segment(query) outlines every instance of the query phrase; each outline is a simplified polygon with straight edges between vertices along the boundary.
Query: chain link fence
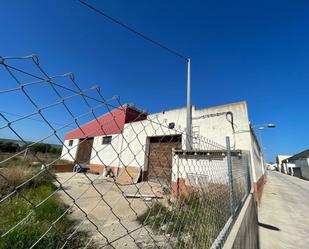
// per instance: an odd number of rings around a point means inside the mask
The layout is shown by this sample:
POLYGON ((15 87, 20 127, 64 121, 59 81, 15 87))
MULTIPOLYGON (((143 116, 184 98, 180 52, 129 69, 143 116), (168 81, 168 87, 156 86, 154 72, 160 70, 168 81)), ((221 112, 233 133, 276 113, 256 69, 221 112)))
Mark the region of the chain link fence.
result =
POLYGON ((200 136, 193 136, 191 140, 196 142, 193 150, 185 150, 186 133, 184 129, 159 115, 152 115, 131 105, 121 103, 119 97, 105 99, 99 87, 95 86, 82 90, 71 72, 56 76, 50 76, 41 66, 36 56, 25 57, 0 57, 0 74, 4 83, 1 87, 0 136, 11 139, 1 139, 0 146, 0 248, 215 248, 222 247, 234 220, 251 189, 248 152, 231 150, 228 138, 225 146, 200 136))

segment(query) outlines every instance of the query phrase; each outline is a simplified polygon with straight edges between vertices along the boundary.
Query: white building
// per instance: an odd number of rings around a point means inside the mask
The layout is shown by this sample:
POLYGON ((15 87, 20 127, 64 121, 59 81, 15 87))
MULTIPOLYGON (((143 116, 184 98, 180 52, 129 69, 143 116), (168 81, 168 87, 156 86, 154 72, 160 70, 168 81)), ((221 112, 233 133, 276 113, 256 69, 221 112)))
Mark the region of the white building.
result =
MULTIPOLYGON (((172 176, 172 149, 185 149, 186 135, 184 131, 186 124, 186 108, 175 109, 148 115, 129 105, 124 106, 98 118, 66 135, 61 158, 80 163, 87 164, 92 171, 103 172, 105 166, 109 166, 117 176, 123 172, 124 168, 140 172, 141 179, 162 178, 168 181, 174 180, 172 176), (161 163, 163 155, 167 160, 161 163)), ((261 150, 253 130, 251 129, 246 102, 235 103, 200 109, 192 105, 192 124, 193 150, 223 149, 226 145, 226 137, 229 136, 231 141, 231 149, 236 150, 244 150, 250 152, 251 174, 255 189, 257 193, 261 192, 264 182, 264 168, 261 150)))
POLYGON ((280 172, 287 174, 287 169, 286 165, 285 165, 282 163, 283 161, 284 160, 292 156, 293 155, 278 155, 276 158, 277 168, 278 166, 277 170, 280 172))
POLYGON ((306 179, 307 180, 309 180, 309 149, 306 150, 301 152, 287 158, 282 161, 282 163, 287 170, 283 173, 291 174, 291 175, 306 179))

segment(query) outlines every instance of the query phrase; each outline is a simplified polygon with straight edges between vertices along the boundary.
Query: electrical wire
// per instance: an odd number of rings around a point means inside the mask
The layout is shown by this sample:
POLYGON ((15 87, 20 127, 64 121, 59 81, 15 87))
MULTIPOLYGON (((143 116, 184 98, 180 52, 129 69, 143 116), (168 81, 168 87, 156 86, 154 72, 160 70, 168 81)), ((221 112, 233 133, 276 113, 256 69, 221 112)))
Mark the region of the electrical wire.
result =
MULTIPOLYGON (((11 116, 20 117, 25 117, 23 116, 18 114, 5 111, 1 110, 0 109, 0 113, 3 113, 11 116)), ((28 117, 24 118, 26 119, 38 122, 45 123, 45 121, 44 120, 28 117)), ((64 126, 65 124, 58 123, 54 122, 50 122, 51 124, 59 126, 64 126)), ((76 126, 72 126, 70 127, 74 127, 76 126)))
POLYGON ((234 145, 230 147, 234 149, 236 148, 236 138, 235 133, 236 135, 235 129, 238 126, 234 123, 234 119, 233 112, 231 111, 227 111, 225 112, 221 112, 209 114, 207 114, 197 117, 192 118, 192 120, 195 120, 209 118, 217 117, 225 115, 227 122, 230 123, 233 133, 234 141, 234 145))
POLYGON ((142 33, 133 28, 126 24, 107 14, 103 11, 92 5, 84 1, 80 0, 77 1, 80 2, 82 4, 95 12, 100 15, 103 16, 112 22, 120 26, 134 34, 153 44, 184 60, 187 61, 188 61, 188 57, 187 57, 183 55, 177 51, 166 46, 159 42, 158 42, 142 33))

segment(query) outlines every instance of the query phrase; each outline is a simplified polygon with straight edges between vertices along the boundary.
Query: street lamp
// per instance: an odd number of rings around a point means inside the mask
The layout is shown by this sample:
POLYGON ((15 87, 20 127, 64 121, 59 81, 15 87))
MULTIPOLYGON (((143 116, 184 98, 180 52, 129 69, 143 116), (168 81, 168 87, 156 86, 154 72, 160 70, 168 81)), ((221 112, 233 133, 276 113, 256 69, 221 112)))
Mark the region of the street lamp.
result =
POLYGON ((276 125, 272 123, 267 123, 269 124, 261 124, 250 126, 253 128, 259 128, 257 129, 262 130, 266 128, 275 128, 276 126, 276 125))
POLYGON ((275 128, 276 126, 276 125, 272 123, 268 123, 270 124, 267 124, 267 128, 275 128))
POLYGON ((262 134, 261 136, 262 131, 266 128, 275 128, 276 126, 275 124, 271 123, 267 124, 261 125, 256 125, 252 126, 252 128, 257 127, 259 128, 257 128, 259 131, 259 136, 261 147, 262 151, 263 150, 262 141, 262 134))
POLYGON ((265 158, 265 154, 263 145, 262 144, 262 131, 266 129, 264 128, 275 128, 276 126, 275 124, 271 123, 267 124, 261 125, 256 125, 252 126, 252 128, 257 127, 257 128, 259 131, 259 136, 261 151, 262 152, 261 159, 263 167, 263 175, 264 173, 264 160, 262 155, 264 154, 264 158, 265 158))
POLYGON ((269 124, 257 125, 252 126, 252 128, 258 127, 257 128, 259 131, 259 137, 262 153, 263 151, 262 138, 262 134, 261 134, 264 129, 267 128, 271 128, 271 129, 276 127, 276 125, 272 123, 267 123, 269 124))

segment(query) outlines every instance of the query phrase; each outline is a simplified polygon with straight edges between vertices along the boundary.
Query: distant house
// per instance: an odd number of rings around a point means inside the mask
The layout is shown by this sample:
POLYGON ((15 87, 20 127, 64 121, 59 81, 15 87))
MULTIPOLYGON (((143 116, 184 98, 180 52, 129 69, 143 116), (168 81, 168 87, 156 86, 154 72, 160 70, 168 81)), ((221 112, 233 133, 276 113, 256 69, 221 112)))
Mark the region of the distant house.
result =
POLYGON ((292 156, 293 155, 279 155, 276 157, 277 169, 278 171, 283 173, 287 173, 287 169, 285 164, 284 166, 283 162, 282 164, 283 160, 284 160, 292 156))
POLYGON ((308 149, 304 151, 303 151, 285 159, 282 161, 285 166, 286 164, 287 170, 288 168, 287 173, 295 176, 309 180, 309 149, 308 149))
MULTIPOLYGON (((86 164, 91 170, 102 174, 107 165, 113 171, 116 177, 123 172, 124 167, 128 170, 140 170, 140 180, 159 179, 171 182, 178 181, 172 177, 172 149, 186 150, 186 135, 184 131, 186 124, 186 107, 152 114, 147 114, 130 105, 124 105, 72 131, 65 135, 62 153, 62 158, 82 164, 86 164)), ((192 134, 194 138, 192 142, 193 150, 200 150, 202 146, 201 140, 206 138, 226 147, 226 137, 230 136, 232 149, 237 150, 246 150, 250 155, 250 160, 252 180, 257 193, 261 192, 264 184, 264 161, 259 144, 250 124, 246 101, 200 109, 192 105, 192 134), (230 117, 225 116, 228 112, 233 114, 233 125, 230 117)), ((189 175, 192 178, 202 176, 189 175)))

